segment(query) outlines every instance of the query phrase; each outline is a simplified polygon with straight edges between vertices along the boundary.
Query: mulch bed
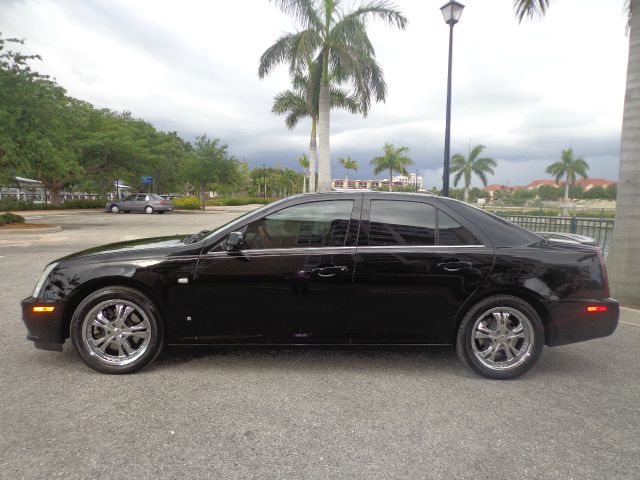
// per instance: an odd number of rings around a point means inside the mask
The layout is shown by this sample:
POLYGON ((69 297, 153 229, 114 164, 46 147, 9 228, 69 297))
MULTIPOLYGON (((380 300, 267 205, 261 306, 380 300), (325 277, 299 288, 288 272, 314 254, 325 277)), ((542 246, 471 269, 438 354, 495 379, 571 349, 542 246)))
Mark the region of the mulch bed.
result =
POLYGON ((56 227, 56 225, 50 224, 41 224, 19 223, 10 224, 6 225, 0 227, 0 231, 5 230, 21 230, 38 229, 56 227))

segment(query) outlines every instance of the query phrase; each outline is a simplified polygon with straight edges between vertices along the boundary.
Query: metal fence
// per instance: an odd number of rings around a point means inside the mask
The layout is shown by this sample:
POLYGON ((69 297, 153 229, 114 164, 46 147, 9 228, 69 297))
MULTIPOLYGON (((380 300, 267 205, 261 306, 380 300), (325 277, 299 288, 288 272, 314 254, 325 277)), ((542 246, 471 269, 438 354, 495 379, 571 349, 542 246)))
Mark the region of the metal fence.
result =
POLYGON ((588 236, 594 238, 603 251, 603 255, 606 257, 608 253, 614 225, 614 219, 591 218, 569 217, 532 216, 520 215, 509 215, 501 214, 500 216, 511 222, 534 232, 549 232, 572 233, 588 236))

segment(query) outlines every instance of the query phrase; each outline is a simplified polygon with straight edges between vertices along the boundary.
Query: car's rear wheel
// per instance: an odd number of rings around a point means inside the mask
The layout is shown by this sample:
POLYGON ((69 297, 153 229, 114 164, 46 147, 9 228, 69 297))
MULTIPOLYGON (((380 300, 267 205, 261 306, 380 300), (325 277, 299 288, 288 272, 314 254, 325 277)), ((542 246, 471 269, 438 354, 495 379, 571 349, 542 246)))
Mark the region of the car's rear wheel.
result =
POLYGON ((166 212, 162 210, 161 210, 156 213, 160 214, 164 214, 166 212))
POLYGON ((536 310, 520 298, 508 295, 500 295, 487 298, 479 302, 468 311, 459 327, 456 346, 457 354, 467 366, 481 375, 493 379, 510 379, 520 376, 532 368, 541 354, 544 342, 544 327, 536 310))
POLYGON ((115 214, 119 212, 120 210, 118 206, 114 204, 115 205, 111 205, 110 210, 111 212, 115 214))
POLYGON ((145 212, 148 214, 152 214, 154 211, 153 207, 149 206, 146 206, 145 208, 145 212))
POLYGON ((106 287, 91 294, 81 302, 75 311, 71 323, 71 336, 72 342, 82 361, 90 367, 102 373, 121 374, 135 372, 152 362, 160 353, 163 343, 163 330, 159 314, 152 301, 140 291, 126 287, 106 287))

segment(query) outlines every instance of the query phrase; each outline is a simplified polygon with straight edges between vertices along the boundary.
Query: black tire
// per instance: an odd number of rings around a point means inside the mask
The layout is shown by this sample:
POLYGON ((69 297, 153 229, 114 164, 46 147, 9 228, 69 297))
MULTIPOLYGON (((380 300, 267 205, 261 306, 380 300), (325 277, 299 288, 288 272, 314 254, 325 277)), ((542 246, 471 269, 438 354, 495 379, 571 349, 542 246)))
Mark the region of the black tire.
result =
POLYGON ((509 295, 496 295, 480 301, 469 309, 459 326, 456 343, 456 350, 459 357, 467 367, 487 378, 501 380, 513 379, 522 375, 532 368, 539 358, 543 349, 545 336, 543 323, 535 309, 522 299, 509 295), (519 325, 523 326, 521 331, 519 325))
POLYGON ((112 213, 117 214, 120 210, 118 206, 119 205, 113 204, 110 207, 111 214, 112 213))
POLYGON ((136 372, 149 364, 161 353, 164 342, 164 327, 156 307, 148 297, 138 290, 128 287, 114 286, 100 289, 87 296, 77 307, 72 318, 70 328, 70 336, 75 349, 83 362, 96 371, 109 374, 124 374, 136 372), (132 311, 126 314, 130 307, 132 311), (119 355, 124 352, 124 356, 119 355))

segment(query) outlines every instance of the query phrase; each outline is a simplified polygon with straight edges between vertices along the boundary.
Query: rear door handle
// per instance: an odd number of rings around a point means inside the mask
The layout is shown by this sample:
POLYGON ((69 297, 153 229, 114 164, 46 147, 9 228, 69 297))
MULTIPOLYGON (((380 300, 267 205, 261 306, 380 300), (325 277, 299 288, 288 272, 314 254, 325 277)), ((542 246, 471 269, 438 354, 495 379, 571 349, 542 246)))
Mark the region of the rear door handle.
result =
POLYGON ((445 261, 447 262, 438 263, 437 266, 443 269, 448 272, 454 272, 459 271, 465 269, 471 268, 472 266, 471 262, 461 261, 445 261))
POLYGON ((344 273, 348 271, 348 266, 335 266, 331 265, 333 266, 318 267, 311 270, 312 273, 324 278, 335 276, 338 273, 344 273))

